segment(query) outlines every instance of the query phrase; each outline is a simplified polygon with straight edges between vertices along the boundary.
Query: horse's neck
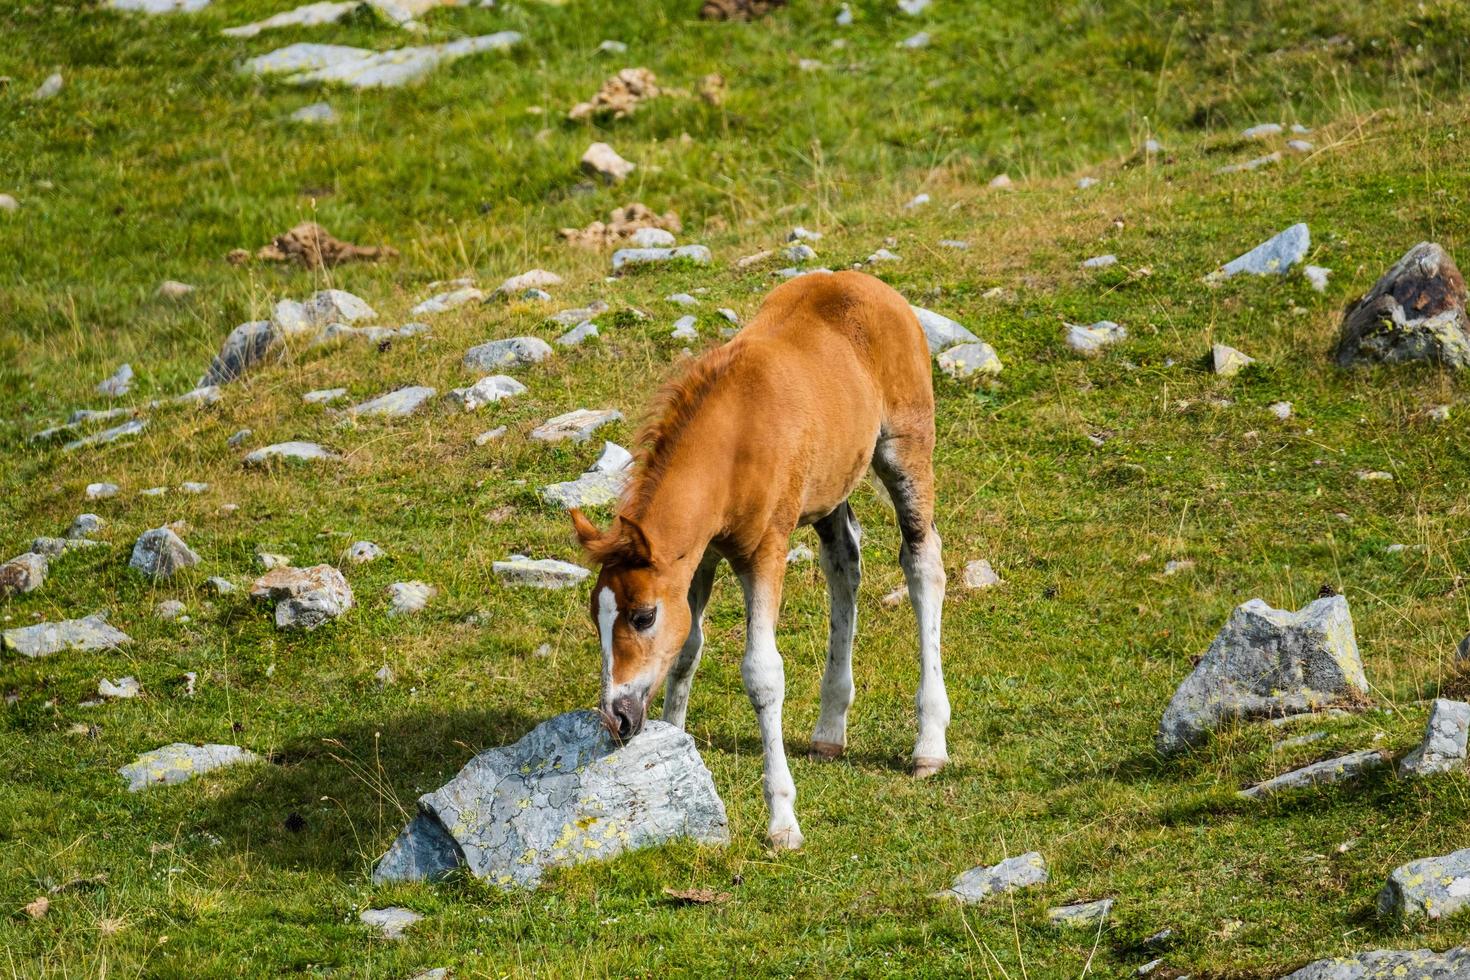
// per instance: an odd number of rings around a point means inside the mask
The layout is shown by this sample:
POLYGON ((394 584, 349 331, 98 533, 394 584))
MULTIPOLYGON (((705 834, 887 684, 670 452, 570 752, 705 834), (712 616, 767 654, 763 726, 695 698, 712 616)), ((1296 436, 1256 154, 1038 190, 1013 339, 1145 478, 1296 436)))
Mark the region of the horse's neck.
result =
POLYGON ((720 533, 724 520, 724 501, 723 484, 714 467, 692 465, 687 456, 682 466, 678 461, 660 471, 657 480, 643 489, 635 517, 648 538, 654 554, 661 559, 687 567, 690 573, 699 563, 709 543, 720 533))

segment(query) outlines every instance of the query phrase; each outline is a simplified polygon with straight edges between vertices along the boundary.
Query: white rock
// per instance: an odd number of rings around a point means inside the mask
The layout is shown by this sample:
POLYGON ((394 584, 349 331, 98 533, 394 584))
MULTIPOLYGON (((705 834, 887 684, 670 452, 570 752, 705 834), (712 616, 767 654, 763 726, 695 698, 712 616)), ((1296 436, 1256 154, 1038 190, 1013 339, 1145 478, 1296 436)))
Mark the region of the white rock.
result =
POLYGON ((621 446, 610 441, 605 441, 602 453, 588 472, 611 473, 616 473, 630 468, 634 462, 634 457, 630 452, 621 446))
POLYGON ((931 38, 929 33, 921 31, 914 34, 900 42, 898 46, 908 49, 921 49, 926 47, 930 44, 931 38))
POLYGON ((280 460, 333 460, 341 458, 337 454, 325 449, 316 443, 297 441, 274 444, 253 451, 244 457, 243 463, 247 466, 265 466, 280 460))
POLYGON ((627 267, 684 260, 702 265, 710 264, 711 254, 707 246, 696 244, 671 248, 625 248, 616 250, 612 255, 611 264, 613 273, 621 272, 627 267))
POLYGON ((853 22, 853 14, 848 3, 842 3, 835 19, 836 26, 850 26, 853 22))
POLYGON ((328 102, 318 102, 300 108, 291 113, 289 118, 292 121, 310 124, 324 125, 336 123, 339 117, 333 107, 328 102))
POLYGON ((331 565, 322 564, 307 568, 277 567, 252 583, 251 598, 276 600, 275 622, 278 629, 314 629, 328 620, 341 617, 354 606, 353 593, 342 573, 331 565))
POLYGON ((1291 402, 1283 401, 1278 401, 1268 406, 1269 411, 1278 419, 1284 421, 1290 418, 1293 413, 1293 406, 1291 402))
POLYGON ((1241 137, 1248 139, 1261 139, 1281 134, 1285 129, 1280 123, 1265 123, 1253 126, 1241 132, 1241 137))
POLYGON ((154 614, 156 619, 167 621, 181 620, 187 622, 189 618, 184 615, 186 611, 185 605, 179 600, 170 599, 159 602, 155 607, 154 614))
POLYGON ((437 588, 421 581, 413 581, 392 583, 388 588, 390 603, 388 613, 390 617, 415 614, 425 609, 430 599, 437 595, 437 588))
POLYGON ((85 489, 85 495, 87 499, 104 499, 116 496, 120 490, 117 484, 105 482, 89 483, 85 489))
POLYGON ((1003 366, 994 349, 984 342, 958 344, 938 354, 936 361, 939 366, 946 374, 957 379, 963 379, 975 376, 997 376, 1001 371, 1003 366))
POLYGON ((687 293, 675 293, 666 297, 666 301, 675 304, 685 306, 691 306, 698 305, 699 301, 697 298, 687 293))
POLYGON ((410 310, 411 316, 427 316, 445 312, 466 304, 484 300, 484 295, 482 291, 474 287, 462 287, 449 292, 438 294, 419 303, 410 310))
POLYGON ((474 441, 477 446, 484 446, 503 437, 508 430, 506 426, 500 426, 483 432, 476 436, 474 441))
POLYGON ((198 12, 209 5, 210 0, 108 0, 108 6, 115 10, 142 13, 152 15, 198 12))
POLYGON ((1310 247, 1310 234, 1308 226, 1303 222, 1292 226, 1258 246, 1227 263, 1218 270, 1206 277, 1207 281, 1217 281, 1243 273, 1263 276, 1268 275, 1285 275, 1289 269, 1303 259, 1310 247))
POLYGON ((1288 148, 1300 154, 1310 153, 1315 149, 1314 144, 1309 141, 1298 139, 1292 139, 1287 142, 1288 148))
POLYGON ((528 390, 525 385, 513 378, 506 375, 491 375, 482 378, 473 385, 466 388, 453 389, 448 398, 458 402, 465 411, 474 411, 486 405, 498 402, 524 393, 528 390))
POLYGON ((130 567, 155 580, 168 579, 179 570, 198 564, 200 559, 170 527, 164 526, 147 531, 140 535, 133 547, 129 563, 130 567))
POLYGON ((1127 338, 1127 329, 1111 321, 1101 321, 1087 326, 1066 323, 1066 343, 1072 350, 1085 355, 1093 355, 1101 352, 1103 348, 1121 341, 1127 338))
POLYGON ((1215 170, 1215 174, 1227 174, 1253 171, 1280 162, 1283 158, 1280 151, 1274 151, 1268 154, 1242 162, 1221 166, 1215 170))
POLYGON ((89 651, 113 649, 133 642, 129 636, 106 623, 106 612, 101 612, 79 619, 40 623, 30 626, 6 630, 0 636, 0 643, 4 648, 32 658, 47 656, 63 650, 89 651))
POLYGON ((791 242, 809 241, 819 241, 823 236, 821 232, 808 229, 801 226, 796 226, 788 233, 787 240, 791 242))
POLYGON ((412 414, 435 396, 436 389, 426 386, 410 386, 374 398, 346 410, 349 415, 358 416, 369 415, 373 416, 404 417, 412 414))
POLYGON ((907 14, 911 16, 917 16, 930 6, 931 0, 898 0, 898 6, 907 14))
POLYGON ((263 571, 267 572, 279 568, 289 568, 292 564, 292 558, 283 554, 275 553, 259 550, 255 554, 256 564, 263 571))
POLYGON ((493 562, 492 567, 493 574, 508 584, 547 589, 559 589, 575 586, 591 574, 588 569, 555 559, 533 560, 518 556, 510 560, 493 562))
POLYGON ((84 513, 77 516, 71 524, 65 536, 70 539, 93 538, 104 529, 106 522, 98 514, 84 513))
POLYGON ((9 212, 15 212, 19 210, 20 205, 15 197, 7 193, 0 193, 0 211, 9 212))
POLYGON ((1332 270, 1327 268, 1314 265, 1308 265, 1303 268, 1303 273, 1314 290, 1318 292, 1325 292, 1328 285, 1328 280, 1332 270))
POLYGON ((590 145, 581 158, 580 165, 583 171, 591 176, 597 177, 608 183, 618 183, 627 178, 637 166, 621 157, 609 144, 602 142, 595 142, 590 145))
POLYGON ((130 420, 117 426, 74 440, 63 445, 63 451, 73 451, 77 449, 112 442, 122 438, 135 435, 142 431, 148 425, 148 420, 139 418, 130 420))
POLYGON ((912 198, 902 206, 908 210, 913 210, 930 203, 931 199, 929 193, 919 193, 912 198))
POLYGON ((525 336, 487 342, 472 348, 465 353, 463 363, 467 369, 483 371, 527 366, 544 360, 552 355, 552 348, 538 337, 525 336))
POLYGON ((1100 183, 1100 179, 1090 176, 1083 176, 1077 180, 1076 185, 1078 189, 1088 189, 1100 183))
POLYGON ((33 550, 22 554, 0 565, 0 597, 32 592, 44 583, 49 565, 47 555, 33 550))
POLYGON ((590 321, 585 321, 555 339, 558 346, 567 347, 575 347, 587 340, 599 336, 599 330, 596 324, 590 321))
POLYGON ((309 391, 301 396, 301 400, 307 404, 329 404, 345 397, 347 393, 347 388, 334 388, 309 391))
POLYGON ((979 338, 966 328, 954 320, 924 308, 910 306, 925 334, 927 345, 931 355, 936 355, 949 348, 964 343, 979 343, 979 338))
POLYGON ((128 782, 127 788, 131 793, 158 786, 180 784, 209 771, 234 765, 261 761, 259 756, 233 745, 211 744, 196 745, 180 742, 141 754, 135 761, 117 770, 128 782))
POLYGON ((1088 269, 1105 268, 1115 264, 1119 261, 1116 256, 1111 254, 1105 254, 1086 259, 1081 263, 1082 267, 1088 269))
POLYGON ((599 45, 597 50, 601 53, 622 54, 627 52, 628 48, 627 44, 619 41, 610 40, 603 40, 599 45))
POLYGON ((697 319, 694 315, 687 315, 675 321, 671 335, 674 339, 685 340, 694 340, 698 338, 697 319))
POLYGON ((41 101, 50 99, 60 93, 64 85, 64 79, 60 72, 49 75, 38 88, 33 91, 30 97, 33 101, 41 101))
POLYGON ((782 249, 781 256, 785 261, 800 263, 816 258, 817 254, 813 248, 804 242, 797 242, 782 249))
POLYGON ((1211 366, 1214 374, 1224 377, 1233 377, 1248 365, 1256 363, 1255 359, 1229 346, 1217 343, 1212 346, 1211 355, 1211 366))
POLYGON ((641 248, 664 247, 671 247, 675 245, 676 239, 672 233, 662 228, 650 227, 638 228, 630 237, 629 241, 632 246, 641 248))
POLYGON ((467 38, 441 44, 402 48, 379 52, 339 45, 299 43, 248 60, 240 67, 243 73, 259 75, 283 75, 287 82, 300 85, 321 84, 340 84, 359 89, 401 86, 422 77, 439 65, 481 52, 507 49, 522 40, 522 35, 513 31, 503 31, 496 34, 467 38))
POLYGON ((270 16, 262 20, 230 28, 222 29, 221 34, 228 37, 243 38, 253 37, 264 31, 284 27, 312 27, 336 22, 361 6, 356 0, 321 0, 270 16))
POLYGON ((879 248, 867 258, 867 264, 874 264, 901 261, 901 257, 895 253, 886 248, 879 248))
POLYGON ((347 551, 347 560, 355 564, 363 564, 374 561, 384 555, 383 549, 371 541, 359 540, 351 545, 347 551))
POLYGON ((964 568, 963 579, 967 588, 977 590, 995 587, 1004 583, 994 570, 989 561, 985 559, 980 559, 968 563, 964 568))
POLYGON ((1003 861, 996 865, 976 867, 958 876, 949 888, 937 893, 933 897, 952 899, 965 904, 977 904, 1002 893, 1048 882, 1049 872, 1041 854, 1033 851, 1003 861))
POLYGON ((129 363, 124 363, 108 378, 99 383, 95 388, 99 393, 109 397, 120 397, 124 395, 131 389, 134 373, 129 363))
POLYGON ((125 676, 114 682, 106 678, 101 679, 98 685, 98 695, 106 699, 134 699, 141 693, 141 686, 135 677, 125 676))
POLYGON ((532 439, 543 442, 555 442, 568 439, 578 442, 586 442, 594 431, 606 424, 623 419, 622 413, 614 409, 578 409, 549 419, 530 433, 532 439))
POLYGON ((1403 759, 1399 768, 1400 775, 1408 777, 1443 773, 1465 767, 1467 756, 1467 735, 1470 731, 1470 703, 1440 698, 1432 703, 1422 743, 1403 759))
POLYGON ((1007 173, 1001 173, 992 178, 987 185, 990 189, 1001 190, 1006 190, 1013 189, 1014 183, 1007 173))

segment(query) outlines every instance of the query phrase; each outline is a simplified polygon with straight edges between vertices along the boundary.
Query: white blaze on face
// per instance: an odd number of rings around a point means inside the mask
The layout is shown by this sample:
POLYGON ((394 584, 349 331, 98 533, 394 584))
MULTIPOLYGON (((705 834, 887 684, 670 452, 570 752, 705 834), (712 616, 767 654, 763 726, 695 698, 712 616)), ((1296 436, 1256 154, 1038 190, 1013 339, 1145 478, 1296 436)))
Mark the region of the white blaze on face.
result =
POLYGON ((598 626, 603 658, 602 687, 605 697, 611 699, 613 652, 613 627, 618 614, 615 596, 610 587, 604 587, 598 597, 598 626))

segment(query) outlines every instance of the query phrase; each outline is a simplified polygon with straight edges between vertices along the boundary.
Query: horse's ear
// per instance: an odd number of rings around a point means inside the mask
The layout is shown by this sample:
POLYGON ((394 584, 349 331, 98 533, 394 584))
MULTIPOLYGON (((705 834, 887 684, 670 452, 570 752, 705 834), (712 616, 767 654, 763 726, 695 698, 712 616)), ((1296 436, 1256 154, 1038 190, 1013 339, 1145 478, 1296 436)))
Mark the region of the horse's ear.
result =
POLYGON ((570 515, 574 531, 579 542, 584 549, 590 552, 593 548, 594 544, 601 540, 603 533, 577 508, 570 509, 570 515))
POLYGON ((620 516, 617 521, 619 526, 621 541, 620 551, 632 560, 629 564, 653 565, 653 559, 651 547, 647 537, 642 528, 633 520, 625 516, 620 516))

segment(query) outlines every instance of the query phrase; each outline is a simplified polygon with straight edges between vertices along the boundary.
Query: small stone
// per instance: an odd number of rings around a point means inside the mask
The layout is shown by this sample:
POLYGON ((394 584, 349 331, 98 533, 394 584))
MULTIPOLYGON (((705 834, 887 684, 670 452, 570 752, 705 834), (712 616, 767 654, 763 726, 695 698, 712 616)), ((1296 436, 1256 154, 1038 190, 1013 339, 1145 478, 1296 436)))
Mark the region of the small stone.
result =
POLYGON ((85 495, 88 500, 104 499, 116 496, 120 490, 117 484, 105 482, 87 484, 85 491, 85 495))
POLYGON ((530 433, 530 439, 543 442, 557 442, 568 438, 579 443, 587 441, 596 430, 604 425, 623 418, 622 413, 613 409, 578 409, 549 419, 530 433))
POLYGON ((1298 139, 1292 139, 1287 142, 1287 146, 1296 153, 1303 154, 1310 153, 1315 149, 1314 144, 1309 141, 1298 139))
POLYGON ((1164 576, 1173 576, 1182 572, 1194 569, 1196 564, 1194 560, 1190 559, 1183 559, 1175 560, 1171 559, 1166 562, 1163 569, 1164 576))
POLYGON ((279 566, 252 583, 251 598, 276 600, 275 622, 278 629, 302 629, 310 631, 327 621, 344 615, 354 604, 352 590, 339 570, 329 565, 322 564, 303 569, 279 566))
POLYGON ((169 578, 179 570, 198 564, 200 559, 171 528, 165 526, 146 531, 136 540, 128 565, 150 578, 156 580, 169 578))
POLYGON ((0 566, 0 597, 29 593, 37 589, 44 583, 48 570, 48 560, 46 555, 32 551, 19 555, 0 566))
POLYGON ((159 602, 154 608, 154 618, 165 621, 173 621, 182 618, 186 610, 184 603, 178 600, 171 599, 159 602))
POLYGON ((987 185, 990 189, 997 190, 1008 190, 1013 189, 1013 182, 1007 173, 1002 173, 992 178, 987 185))
POLYGON ((939 366, 946 374, 957 379, 963 379, 975 376, 996 376, 1002 371, 1002 364, 993 348, 986 342, 959 344, 940 353, 936 359, 939 366))
POLYGON ((848 3, 842 3, 835 17, 835 24, 838 26, 850 26, 854 19, 852 11, 848 3))
POLYGON ((898 6, 907 14, 911 16, 917 16, 930 6, 931 0, 898 0, 898 6))
POLYGON ((1408 862, 1395 870, 1378 896, 1377 908, 1380 916, 1406 922, 1423 919, 1438 920, 1452 916, 1470 904, 1470 847, 1443 856, 1424 858, 1408 862))
POLYGON ((1101 352, 1103 348, 1121 341, 1127 338, 1127 329, 1113 322, 1104 320, 1087 326, 1065 323, 1066 329, 1065 342, 1075 352, 1090 356, 1101 352))
POLYGON ((195 745, 179 742, 142 754, 133 762, 117 770, 127 781, 129 792, 136 792, 153 787, 183 783, 206 772, 233 765, 261 761, 259 756, 237 746, 218 744, 195 745))
POLYGON ((1253 171, 1279 162, 1284 158, 1279 151, 1275 151, 1268 154, 1242 162, 1221 166, 1214 171, 1218 175, 1253 171))
POLYGON ((625 43, 614 40, 603 40, 596 49, 601 53, 622 54, 627 52, 628 47, 625 43))
POLYGON ((195 287, 184 282, 173 280, 164 280, 157 289, 156 295, 162 298, 176 300, 184 298, 195 292, 195 287))
POLYGON ((138 491, 138 495, 148 497, 162 497, 168 492, 168 488, 161 486, 142 489, 138 491))
POLYGON ((629 238, 629 242, 633 247, 642 248, 673 247, 676 242, 675 236, 666 229, 654 227, 645 227, 635 230, 629 238))
POLYGON ((980 866, 965 872, 956 878, 949 888, 937 893, 932 897, 953 899, 965 904, 977 904, 999 894, 1034 885, 1046 883, 1049 879, 1049 873, 1042 855, 1034 851, 1007 859, 994 866, 980 866))
POLYGON ((788 262, 800 263, 816 258, 817 254, 813 248, 804 242, 797 242, 781 250, 781 257, 788 262))
POLYGON ((810 547, 804 544, 799 544, 789 550, 786 559, 787 564, 809 563, 815 560, 815 555, 810 547))
POLYGON ((808 229, 801 226, 796 226, 788 233, 787 240, 790 242, 809 242, 821 240, 823 236, 821 232, 808 229))
POLYGON ((718 308, 716 311, 717 314, 723 317, 732 324, 738 327, 740 323, 739 315, 736 311, 730 308, 718 308))
POLYGON ((867 260, 867 264, 877 264, 887 262, 892 262, 901 261, 901 257, 895 253, 886 248, 880 248, 870 255, 867 260))
POLYGON ((1314 265, 1306 265, 1303 270, 1303 274, 1315 291, 1321 293, 1326 291, 1331 270, 1327 268, 1314 265))
POLYGON ((1265 123, 1253 126, 1241 132, 1241 137, 1248 139, 1261 139, 1281 134, 1285 129, 1280 123, 1265 123))
POLYGON ((365 540, 360 540, 353 543, 347 550, 346 556, 348 561, 354 564, 363 564, 371 562, 384 556, 384 550, 373 542, 365 540))
POLYGON ((623 447, 610 441, 605 441, 602 453, 587 472, 606 473, 615 473, 624 471, 632 467, 634 463, 634 456, 623 447))
POLYGON ((1048 919, 1053 925, 1071 927, 1094 927, 1108 919, 1114 903, 1112 899, 1104 899, 1051 908, 1048 911, 1048 919))
POLYGON ((380 687, 387 687, 394 683, 396 679, 396 675, 389 665, 385 664, 374 673, 374 677, 377 681, 380 687))
POLYGON ((131 389, 134 373, 129 363, 124 363, 108 378, 98 384, 95 389, 101 394, 112 398, 122 397, 131 389))
POLYGON ((537 268, 508 278, 501 283, 493 292, 492 296, 504 298, 523 294, 527 290, 555 287, 563 284, 562 276, 547 270, 537 268))
POLYGON ((263 571, 269 571, 279 568, 289 568, 293 560, 287 555, 259 550, 255 554, 256 564, 263 571))
POLYGON ((138 681, 132 675, 119 678, 116 683, 104 677, 98 684, 98 695, 105 699, 134 699, 141 693, 141 687, 138 681))
POLYGON ((1248 365, 1256 363, 1255 359, 1229 346, 1217 343, 1212 346, 1211 355, 1211 365, 1213 373, 1222 377, 1233 377, 1248 365))
POLYGON ((913 210, 930 203, 931 199, 929 193, 919 193, 903 205, 904 209, 909 210, 913 210))
POLYGON ((539 338, 526 336, 493 341, 472 348, 464 354, 463 363, 468 370, 487 371, 529 366, 549 358, 552 354, 552 348, 539 338))
POLYGON ((187 494, 196 495, 207 492, 210 484, 196 481, 186 481, 177 488, 179 491, 187 494))
POLYGON ((607 303, 602 301, 596 301, 585 307, 562 310, 547 319, 564 327, 574 326, 584 321, 589 320, 607 311, 609 307, 607 303))
POLYGON ((1433 701, 1422 742, 1400 762, 1399 775, 1407 777, 1431 775, 1464 768, 1467 756, 1467 735, 1470 731, 1470 704, 1441 698, 1433 701))
MULTIPOLYGON (((299 42, 247 60, 240 67, 241 73, 257 75, 282 74, 286 82, 297 85, 338 84, 358 89, 399 87, 422 77, 440 65, 481 52, 506 50, 522 41, 522 35, 514 31, 501 31, 490 35, 462 38, 444 43, 377 51, 338 45, 299 42)), ((403 4, 380 0, 374 8, 403 27, 416 22, 402 19, 403 4)), ((153 3, 159 0, 111 0, 115 3, 153 3)))
POLYGON ((979 338, 966 328, 957 322, 933 311, 915 306, 910 306, 925 334, 927 345, 932 356, 949 348, 964 343, 979 343, 979 338))
POLYGON ((1277 401, 1268 406, 1268 410, 1279 420, 1284 421, 1290 419, 1293 413, 1293 403, 1285 401, 1277 401))
POLYGON ((1357 779, 1367 772, 1388 764, 1383 753, 1375 750, 1367 750, 1320 762, 1272 778, 1241 791, 1236 795, 1248 799, 1259 799, 1273 796, 1284 791, 1319 785, 1328 785, 1357 779))
POLYGON ((77 515, 68 529, 66 537, 74 540, 94 537, 103 530, 106 522, 99 515, 88 513, 77 515))
POLYGON ((388 588, 390 604, 388 615, 392 617, 415 614, 423 610, 438 591, 436 587, 416 580, 412 581, 392 583, 388 588))
POLYGON ((227 439, 227 446, 231 448, 237 448, 240 446, 253 435, 253 430, 246 428, 237 431, 227 439))
POLYGON ((674 324, 671 334, 672 338, 680 340, 694 340, 698 338, 698 332, 696 328, 697 318, 691 314, 678 319, 674 324))
POLYGON ((80 619, 41 623, 31 626, 3 631, 3 647, 31 658, 46 656, 64 650, 90 651, 112 649, 133 642, 128 635, 106 624, 106 613, 97 613, 80 619))
POLYGON ((520 294, 520 300, 528 302, 550 302, 553 298, 551 294, 543 289, 534 287, 527 289, 520 294))
POLYGON ((583 172, 600 179, 609 184, 622 182, 637 166, 624 159, 608 143, 594 142, 584 153, 580 162, 583 172))
POLYGON ((687 293, 675 293, 666 297, 666 301, 675 304, 685 306, 691 306, 698 305, 699 301, 697 298, 687 293))
POLYGON ((339 117, 335 110, 328 102, 318 102, 300 108, 291 113, 289 117, 291 121, 310 124, 325 125, 336 123, 339 117))
POLYGON ((1355 474, 1360 481, 1369 482, 1390 482, 1394 481, 1394 474, 1384 471, 1380 471, 1358 470, 1355 474))
POLYGON ((436 389, 426 386, 409 386, 374 398, 346 410, 347 414, 354 416, 362 416, 405 417, 412 414, 434 397, 436 389))
POLYGON ((63 451, 73 451, 81 448, 113 442, 121 438, 138 434, 148 425, 148 419, 131 419, 119 425, 67 443, 63 445, 63 451))
POLYGON ((556 342, 558 346, 567 347, 577 347, 587 340, 599 336, 599 329, 596 324, 590 321, 585 321, 557 338, 556 342))
POLYGON ((13 213, 19 210, 20 205, 15 197, 7 193, 0 193, 0 211, 13 213))
POLYGON ((671 248, 621 248, 613 253, 611 261, 612 271, 618 273, 629 267, 683 260, 703 265, 711 263, 711 253, 705 245, 694 244, 671 248))
POLYGON ((1115 264, 1119 261, 1116 256, 1112 254, 1103 254, 1086 259, 1081 264, 1082 268, 1091 269, 1105 268, 1115 264))
POLYGON ((1206 278, 1210 281, 1216 281, 1244 273, 1261 276, 1272 275, 1285 275, 1292 266, 1302 261, 1310 247, 1310 231, 1305 223, 1294 225, 1246 253, 1230 261, 1206 278))
POLYGON ((337 454, 327 450, 315 443, 295 441, 275 444, 253 451, 244 457, 243 464, 248 467, 264 467, 278 461, 300 461, 335 460, 340 458, 337 454))
POLYGON ((914 34, 900 42, 898 46, 904 48, 913 50, 925 48, 930 44, 931 38, 929 33, 921 31, 914 34))
POLYGON ((1438 422, 1449 421, 1451 406, 1447 404, 1432 407, 1428 410, 1427 415, 1430 420, 1438 422))
POLYGON ((994 570, 989 561, 985 559, 980 559, 969 563, 965 566, 963 577, 966 587, 975 590, 990 588, 1003 584, 1002 580, 994 570))
POLYGON ((470 387, 451 390, 449 399, 457 401, 466 412, 474 411, 488 404, 495 403, 524 393, 528 390, 522 383, 506 375, 492 375, 482 378, 470 387))
POLYGON ((582 567, 554 559, 533 560, 518 556, 510 560, 493 562, 492 572, 505 583, 513 585, 521 585, 545 589, 558 589, 576 586, 590 575, 590 571, 582 567))
POLYGON ((500 426, 483 432, 476 436, 474 441, 477 446, 484 446, 503 437, 508 431, 506 426, 500 426))
POLYGON ((1076 188, 1084 190, 1093 187, 1100 183, 1100 179, 1090 176, 1083 176, 1078 179, 1076 183, 1076 188))
POLYGON ((41 101, 50 99, 60 93, 65 82, 61 73, 57 72, 48 76, 31 94, 30 98, 34 101, 41 101))
POLYGON ((484 293, 476 287, 463 287, 452 291, 436 295, 417 304, 410 311, 410 316, 428 316, 443 313, 469 303, 483 301, 484 293))
POLYGON ((333 388, 309 391, 301 396, 301 400, 307 404, 330 404, 345 397, 347 393, 347 388, 333 388))
POLYGON ((227 579, 217 576, 212 576, 206 580, 205 585, 208 588, 217 596, 222 596, 233 592, 237 590, 237 586, 227 579))

